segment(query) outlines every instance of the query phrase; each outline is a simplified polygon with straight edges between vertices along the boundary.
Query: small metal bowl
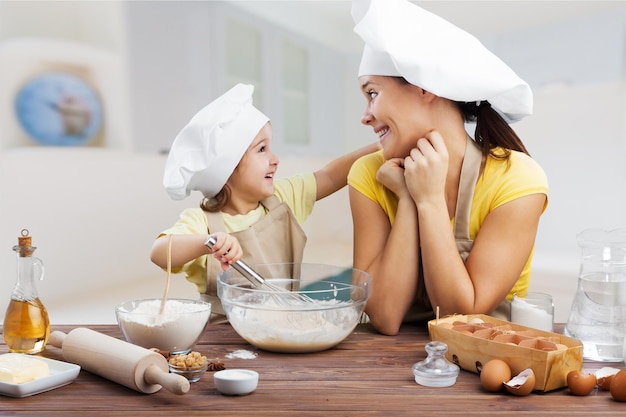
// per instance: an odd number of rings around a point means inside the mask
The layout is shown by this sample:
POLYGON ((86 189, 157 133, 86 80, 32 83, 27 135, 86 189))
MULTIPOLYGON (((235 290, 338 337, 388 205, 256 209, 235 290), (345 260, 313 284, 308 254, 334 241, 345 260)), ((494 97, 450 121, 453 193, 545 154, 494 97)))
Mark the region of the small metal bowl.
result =
POLYGON ((170 373, 182 375, 184 377, 190 382, 195 382, 199 381, 204 374, 208 368, 208 360, 203 366, 199 367, 179 367, 172 364, 168 362, 170 373))

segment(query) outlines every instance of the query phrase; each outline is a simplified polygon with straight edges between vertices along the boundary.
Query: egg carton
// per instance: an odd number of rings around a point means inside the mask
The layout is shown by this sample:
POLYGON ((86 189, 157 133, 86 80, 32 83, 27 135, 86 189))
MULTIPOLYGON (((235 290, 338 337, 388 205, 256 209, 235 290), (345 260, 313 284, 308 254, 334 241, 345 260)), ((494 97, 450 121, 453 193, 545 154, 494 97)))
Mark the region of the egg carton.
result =
POLYGON ((556 333, 548 332, 520 325, 486 315, 476 314, 472 315, 453 315, 428 321, 430 340, 445 342, 448 347, 445 357, 467 371, 479 373, 483 365, 492 359, 500 359, 506 362, 511 369, 512 375, 516 375, 529 367, 533 370, 536 380, 534 389, 540 391, 549 391, 567 386, 567 374, 573 370, 581 370, 583 363, 583 344, 578 340, 556 333))

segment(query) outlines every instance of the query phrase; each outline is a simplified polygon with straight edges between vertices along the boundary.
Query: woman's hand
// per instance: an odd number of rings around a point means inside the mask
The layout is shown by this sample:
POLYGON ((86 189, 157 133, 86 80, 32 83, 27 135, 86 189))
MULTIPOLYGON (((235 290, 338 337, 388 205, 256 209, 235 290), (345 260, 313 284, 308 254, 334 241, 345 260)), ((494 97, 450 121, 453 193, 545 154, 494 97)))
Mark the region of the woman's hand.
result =
POLYGON ((402 158, 393 158, 386 161, 378 170, 376 176, 376 180, 396 194, 399 198, 405 195, 409 196, 407 185, 405 180, 404 165, 403 167, 404 161, 402 158))
POLYGON ((243 251, 237 239, 233 236, 224 232, 217 232, 212 234, 216 241, 212 248, 213 257, 220 262, 223 270, 225 271, 229 269, 230 265, 243 257, 243 251))
POLYGON ((410 151, 410 155, 404 159, 404 173, 406 184, 411 195, 417 205, 435 198, 440 198, 444 195, 448 166, 449 156, 443 137, 435 130, 431 130, 425 137, 418 140, 415 148, 410 151))

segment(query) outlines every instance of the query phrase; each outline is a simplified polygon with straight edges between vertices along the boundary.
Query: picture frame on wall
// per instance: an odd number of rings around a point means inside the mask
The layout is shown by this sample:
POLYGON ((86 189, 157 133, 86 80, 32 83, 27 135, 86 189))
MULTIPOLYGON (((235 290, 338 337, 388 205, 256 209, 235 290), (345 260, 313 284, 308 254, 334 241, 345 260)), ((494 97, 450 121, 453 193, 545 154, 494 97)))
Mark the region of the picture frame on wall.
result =
POLYGON ((19 86, 13 97, 14 113, 23 134, 36 145, 47 146, 105 146, 104 136, 105 120, 102 99, 89 68, 73 65, 54 64, 46 63, 19 86))
POLYGON ((81 43, 56 39, 31 37, 19 37, 0 41, 0 113, 7 116, 0 124, 0 149, 61 147, 68 148, 104 148, 131 149, 129 100, 124 69, 120 56, 109 51, 81 43))

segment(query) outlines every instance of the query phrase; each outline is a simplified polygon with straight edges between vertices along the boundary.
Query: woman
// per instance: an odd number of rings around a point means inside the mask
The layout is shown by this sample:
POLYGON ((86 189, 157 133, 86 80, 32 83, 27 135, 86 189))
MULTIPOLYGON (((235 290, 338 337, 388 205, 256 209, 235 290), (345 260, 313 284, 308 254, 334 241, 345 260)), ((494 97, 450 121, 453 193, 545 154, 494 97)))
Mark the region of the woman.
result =
POLYGON ((523 144, 508 124, 531 113, 532 94, 528 85, 470 35, 438 17, 406 1, 353 1, 353 12, 356 24, 355 30, 366 43, 359 71, 359 85, 368 103, 361 123, 371 126, 380 139, 382 151, 360 158, 352 167, 348 180, 354 227, 354 267, 368 271, 374 277, 366 311, 373 325, 383 334, 396 335, 403 321, 429 319, 436 309, 440 315, 482 313, 508 318, 509 302, 515 292, 525 293, 528 287, 534 243, 540 217, 547 205, 548 184, 543 170, 529 155, 523 144), (466 133, 465 122, 476 122, 475 141, 466 133))

